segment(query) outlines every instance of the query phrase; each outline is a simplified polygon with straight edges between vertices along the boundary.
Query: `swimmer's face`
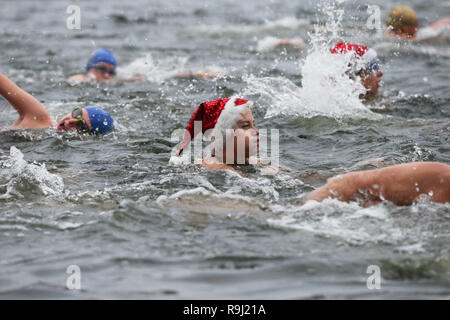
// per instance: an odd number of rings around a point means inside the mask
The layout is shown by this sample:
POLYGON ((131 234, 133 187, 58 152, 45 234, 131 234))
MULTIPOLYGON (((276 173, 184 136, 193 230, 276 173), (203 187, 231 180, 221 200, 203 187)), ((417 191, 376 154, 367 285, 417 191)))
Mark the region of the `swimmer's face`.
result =
POLYGON ((87 75, 88 77, 90 76, 94 77, 97 82, 100 82, 109 80, 114 77, 114 74, 111 72, 115 72, 115 67, 112 65, 107 63, 101 62, 102 63, 98 63, 95 67, 93 67, 88 71, 87 75))
POLYGON ((360 75, 361 81, 363 85, 367 90, 367 93, 376 94, 377 94, 380 86, 380 82, 383 75, 383 73, 380 69, 376 74, 366 71, 362 71, 360 75))
POLYGON ((234 128, 233 128, 235 133, 234 140, 234 156, 235 162, 239 159, 245 158, 248 162, 248 158, 257 154, 259 146, 259 132, 256 128, 254 123, 254 119, 251 111, 249 109, 241 115, 242 119, 238 121, 234 128), (245 150, 245 155, 238 154, 245 150), (244 146, 237 144, 242 144, 245 143, 244 146))
POLYGON ((418 26, 416 25, 404 25, 399 28, 399 30, 400 32, 409 36, 413 37, 416 33, 418 29, 418 26))
MULTIPOLYGON (((72 113, 69 113, 58 122, 57 130, 72 131, 76 131, 79 120, 73 117, 72 118, 72 113)), ((87 111, 83 108, 82 111, 82 118, 86 123, 90 132, 91 126, 91 124, 89 116, 87 111)))

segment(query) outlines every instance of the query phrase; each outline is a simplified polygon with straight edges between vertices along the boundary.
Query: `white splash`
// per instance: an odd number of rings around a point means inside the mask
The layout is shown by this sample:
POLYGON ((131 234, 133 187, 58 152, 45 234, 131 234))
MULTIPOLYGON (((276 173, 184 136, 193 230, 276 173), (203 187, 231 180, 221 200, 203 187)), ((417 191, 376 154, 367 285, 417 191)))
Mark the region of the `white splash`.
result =
POLYGON ((146 57, 142 57, 132 61, 129 65, 119 68, 118 69, 118 79, 129 80, 145 80, 153 82, 160 83, 168 79, 177 77, 184 78, 188 77, 190 73, 199 74, 204 74, 210 78, 214 78, 216 76, 208 76, 215 73, 217 77, 222 77, 228 74, 225 69, 215 65, 201 66, 187 66, 188 57, 186 56, 181 57, 177 56, 169 57, 155 57, 151 54, 147 54, 146 57))
POLYGON ((424 28, 420 28, 417 33, 417 39, 420 41, 425 41, 429 40, 438 41, 449 40, 450 38, 450 26, 448 25, 442 25, 437 28, 426 27, 424 28))
POLYGON ((20 150, 13 146, 10 149, 10 155, 6 160, 2 161, 0 159, 0 188, 5 188, 6 192, 0 195, 0 199, 6 199, 15 196, 22 198, 28 193, 39 194, 46 196, 54 196, 63 194, 64 186, 63 180, 60 176, 48 172, 44 164, 38 164, 28 163, 24 160, 24 156, 20 150))
POLYGON ((300 65, 303 78, 301 88, 284 77, 274 77, 258 78, 254 76, 248 76, 243 79, 247 82, 247 87, 242 94, 249 97, 257 97, 256 102, 263 107, 267 108, 266 117, 271 117, 279 115, 293 115, 305 117, 313 117, 319 115, 336 118, 348 117, 357 118, 377 118, 381 116, 370 111, 361 101, 359 96, 366 92, 358 77, 352 81, 346 73, 348 64, 352 54, 342 55, 331 54, 331 48, 338 42, 342 40, 340 35, 341 23, 343 16, 343 10, 337 8, 334 3, 320 6, 320 11, 324 13, 328 19, 325 26, 315 26, 315 33, 309 33, 309 47, 308 54, 300 65))
POLYGON ((259 52, 266 52, 272 50, 279 45, 280 41, 280 39, 275 37, 269 36, 270 37, 266 37, 258 41, 256 50, 259 52))
POLYGON ((166 195, 159 196, 156 201, 157 204, 165 208, 175 207, 184 211, 194 212, 203 214, 214 215, 245 214, 250 213, 261 214, 264 206, 253 199, 239 194, 216 192, 210 191, 202 187, 198 187, 193 189, 179 191, 171 195, 166 196, 166 195))
POLYGON ((355 203, 346 203, 338 201, 334 199, 327 199, 322 202, 310 201, 299 207, 284 208, 280 218, 271 218, 267 220, 269 224, 276 227, 306 231, 322 237, 339 239, 354 245, 363 245, 369 243, 389 243, 394 244, 401 243, 405 236, 403 231, 394 225, 387 208, 382 205, 370 208, 361 208, 355 203), (379 232, 382 224, 390 232, 379 232))
POLYGON ((157 82, 161 82, 185 70, 185 67, 188 57, 176 57, 156 58, 150 54, 145 55, 147 56, 136 59, 126 66, 118 68, 118 77, 126 79, 131 79, 137 76, 143 75, 148 81, 157 82))
POLYGON ((301 26, 305 26, 309 24, 309 21, 305 19, 299 19, 295 17, 291 16, 290 16, 271 21, 266 21, 264 25, 264 28, 268 29, 281 27, 283 28, 296 30, 297 29, 301 26))

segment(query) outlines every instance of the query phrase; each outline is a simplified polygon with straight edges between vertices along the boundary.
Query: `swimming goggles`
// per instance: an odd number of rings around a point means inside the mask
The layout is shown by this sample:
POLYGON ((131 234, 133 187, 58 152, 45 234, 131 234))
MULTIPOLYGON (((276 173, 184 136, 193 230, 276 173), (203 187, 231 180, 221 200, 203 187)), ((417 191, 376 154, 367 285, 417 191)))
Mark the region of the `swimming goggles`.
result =
POLYGON ((374 74, 377 74, 380 70, 380 61, 378 60, 375 61, 369 64, 366 68, 366 70, 374 74))
POLYGON ((102 73, 107 73, 113 76, 117 73, 116 72, 114 68, 109 68, 103 65, 97 65, 93 67, 95 68, 95 69, 102 73))
POLYGON ((81 108, 77 108, 72 111, 72 117, 78 120, 76 127, 77 131, 81 133, 89 132, 90 131, 88 125, 84 119, 83 121, 82 114, 82 110, 81 108))

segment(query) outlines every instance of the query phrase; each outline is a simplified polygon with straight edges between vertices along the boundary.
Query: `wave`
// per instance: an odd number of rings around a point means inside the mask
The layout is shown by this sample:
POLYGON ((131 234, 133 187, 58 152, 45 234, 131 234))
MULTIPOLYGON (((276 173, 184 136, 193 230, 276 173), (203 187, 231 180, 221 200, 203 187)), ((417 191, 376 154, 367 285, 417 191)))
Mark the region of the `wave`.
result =
POLYGON ((138 75, 143 75, 147 81, 158 83, 160 83, 168 79, 176 77, 184 77, 183 74, 187 74, 191 72, 197 73, 208 72, 221 73, 226 74, 224 69, 214 65, 204 66, 187 66, 188 56, 176 56, 160 58, 156 57, 151 54, 148 54, 144 57, 138 58, 126 66, 118 68, 118 78, 131 79, 138 75))
POLYGON ((331 238, 338 242, 346 243, 350 245, 363 246, 381 245, 394 246, 396 251, 408 254, 413 254, 433 250, 439 252, 440 248, 436 246, 435 240, 440 237, 447 238, 445 230, 448 226, 449 207, 445 205, 432 203, 420 203, 407 207, 399 207, 387 202, 373 207, 363 208, 354 203, 346 203, 331 199, 327 199, 322 202, 310 201, 301 206, 284 207, 279 209, 280 216, 267 219, 269 224, 275 227, 286 229, 299 230, 312 233, 320 237, 331 238), (420 212, 426 212, 425 216, 420 212))
POLYGON ((0 199, 6 199, 14 197, 23 198, 32 195, 55 196, 62 195, 64 190, 64 183, 62 178, 55 174, 49 173, 45 166, 45 163, 41 164, 29 163, 24 160, 24 156, 20 150, 13 146, 10 149, 10 154, 8 158, 0 161, 0 199))

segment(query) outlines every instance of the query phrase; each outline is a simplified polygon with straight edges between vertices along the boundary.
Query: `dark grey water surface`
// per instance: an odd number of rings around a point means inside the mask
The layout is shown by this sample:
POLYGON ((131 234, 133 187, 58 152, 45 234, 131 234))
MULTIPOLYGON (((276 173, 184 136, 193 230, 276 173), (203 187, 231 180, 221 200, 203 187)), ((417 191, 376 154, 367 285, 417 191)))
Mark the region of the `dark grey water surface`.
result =
MULTIPOLYGON (((379 117, 277 116, 265 119, 265 112, 272 107, 256 93, 249 97, 256 101, 254 112, 258 128, 280 129, 280 162, 293 170, 270 178, 254 172, 243 177, 229 172, 209 172, 193 165, 185 167, 167 166, 174 143, 169 139, 173 130, 184 127, 195 107, 201 102, 244 92, 248 84, 246 76, 284 78, 301 87, 302 75, 298 65, 308 54, 290 49, 256 50, 258 42, 266 37, 307 37, 314 22, 327 20, 318 12, 316 1, 187 1, 165 0, 111 1, 3 1, 0 10, 0 70, 42 101, 56 119, 76 107, 95 104, 111 112, 118 124, 117 131, 103 138, 79 137, 50 130, 0 133, 0 298, 64 298, 213 299, 378 298, 450 298, 450 206, 423 202, 406 208, 386 203, 367 209, 334 201, 300 206, 298 200, 332 175, 353 170, 359 161, 383 157, 385 164, 424 160, 450 163, 449 129, 450 105, 450 42, 403 44, 385 40, 363 32, 367 8, 355 1, 345 4, 344 39, 362 41, 376 48, 384 64, 384 83, 381 96, 369 106, 379 117), (110 83, 72 87, 65 83, 66 77, 81 72, 91 51, 102 46, 113 50, 124 73, 134 66, 149 71, 148 66, 136 59, 151 59, 154 70, 147 74, 149 80, 133 83, 110 83), (216 68, 230 72, 230 77, 216 80, 174 79, 164 76, 168 71, 199 70, 203 68, 216 68), (72 3, 81 6, 82 30, 66 29, 66 7, 72 3), (381 290, 369 290, 366 286, 368 265, 379 265, 382 277, 381 290), (66 289, 68 265, 80 266, 82 291, 66 289)), ((450 15, 449 1, 415 0, 410 3, 417 10, 423 24, 450 15)), ((0 128, 10 125, 17 115, 4 99, 0 100, 0 128)), ((398 1, 376 0, 384 16, 398 1)))

